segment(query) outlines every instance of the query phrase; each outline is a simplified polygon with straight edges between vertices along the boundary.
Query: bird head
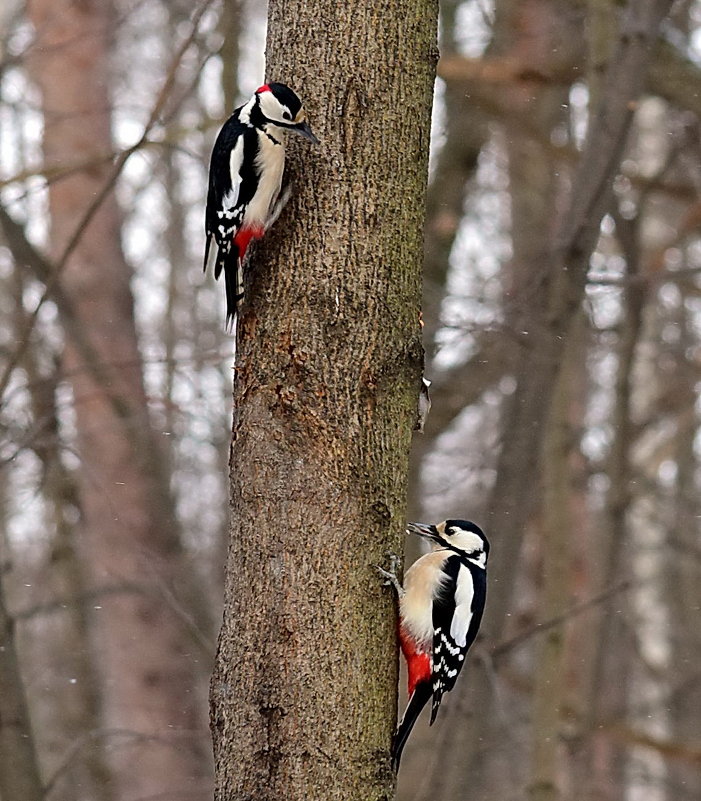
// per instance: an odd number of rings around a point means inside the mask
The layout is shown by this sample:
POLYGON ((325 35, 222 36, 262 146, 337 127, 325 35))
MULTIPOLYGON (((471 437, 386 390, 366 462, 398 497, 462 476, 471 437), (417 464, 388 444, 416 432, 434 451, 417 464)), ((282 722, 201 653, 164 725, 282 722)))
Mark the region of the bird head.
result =
POLYGON ((266 123, 270 123, 278 127, 293 130, 316 144, 320 142, 313 133, 306 119, 306 115, 301 101, 295 92, 284 84, 272 82, 259 87, 255 93, 256 102, 266 123))
POLYGON ((471 521, 451 519, 435 525, 419 523, 407 523, 407 532, 416 534, 432 542, 434 549, 449 549, 478 563, 485 567, 489 552, 489 543, 482 529, 471 521))

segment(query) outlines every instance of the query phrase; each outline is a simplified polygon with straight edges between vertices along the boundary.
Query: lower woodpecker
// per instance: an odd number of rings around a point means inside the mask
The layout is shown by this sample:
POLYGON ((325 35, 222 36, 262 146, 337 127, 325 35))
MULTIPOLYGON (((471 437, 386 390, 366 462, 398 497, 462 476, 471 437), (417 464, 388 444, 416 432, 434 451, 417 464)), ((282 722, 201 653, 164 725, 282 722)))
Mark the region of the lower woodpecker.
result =
POLYGON ((479 630, 485 605, 487 584, 486 575, 489 544, 483 531, 474 523, 464 520, 447 520, 436 525, 408 523, 407 533, 413 533, 431 541, 432 551, 419 558, 407 571, 403 588, 394 572, 377 568, 398 593, 400 610, 399 631, 400 645, 407 664, 409 700, 392 742, 391 753, 393 770, 398 770, 403 749, 422 708, 432 699, 430 725, 434 722, 444 694, 452 689, 479 630))

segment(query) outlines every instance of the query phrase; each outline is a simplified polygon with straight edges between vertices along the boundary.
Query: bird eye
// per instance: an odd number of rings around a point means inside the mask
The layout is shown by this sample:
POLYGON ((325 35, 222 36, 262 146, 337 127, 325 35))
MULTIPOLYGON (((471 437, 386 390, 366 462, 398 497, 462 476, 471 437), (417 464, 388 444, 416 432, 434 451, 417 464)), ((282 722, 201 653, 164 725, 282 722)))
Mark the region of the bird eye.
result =
POLYGON ((284 110, 282 115, 284 120, 291 120, 292 118, 290 112, 284 110))

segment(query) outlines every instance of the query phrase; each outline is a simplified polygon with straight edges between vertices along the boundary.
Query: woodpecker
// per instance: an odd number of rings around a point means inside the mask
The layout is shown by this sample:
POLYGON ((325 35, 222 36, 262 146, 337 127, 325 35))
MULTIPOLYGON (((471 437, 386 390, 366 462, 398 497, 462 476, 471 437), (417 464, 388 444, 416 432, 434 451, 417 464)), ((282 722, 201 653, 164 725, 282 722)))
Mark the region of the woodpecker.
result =
POLYGON ((377 569, 398 592, 400 607, 399 640, 408 668, 408 704, 393 739, 391 753, 393 770, 398 770, 403 748, 422 709, 432 696, 431 726, 435 719, 444 693, 452 689, 480 626, 486 599, 486 572, 489 544, 483 531, 474 523, 464 520, 447 520, 436 525, 409 522, 406 533, 414 533, 432 542, 432 551, 419 558, 407 571, 403 588, 393 571, 377 569))
POLYGON ((209 182, 205 221, 206 239, 204 270, 211 264, 216 278, 224 271, 227 303, 227 327, 231 323, 243 294, 243 265, 250 241, 261 238, 280 213, 289 195, 281 190, 285 159, 285 138, 288 130, 295 131, 314 143, 319 144, 306 120, 301 100, 290 88, 281 83, 269 83, 258 88, 248 102, 234 111, 217 136, 210 161, 209 182))

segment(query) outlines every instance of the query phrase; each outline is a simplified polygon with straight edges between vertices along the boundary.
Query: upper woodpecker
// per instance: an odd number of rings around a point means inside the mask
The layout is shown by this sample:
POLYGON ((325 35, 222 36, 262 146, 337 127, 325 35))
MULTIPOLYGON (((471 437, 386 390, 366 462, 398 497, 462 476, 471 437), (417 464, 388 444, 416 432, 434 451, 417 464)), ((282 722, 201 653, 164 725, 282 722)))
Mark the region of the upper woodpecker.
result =
POLYGON ((279 214, 287 198, 286 194, 280 195, 285 161, 285 139, 287 130, 293 130, 314 142, 319 143, 305 119, 305 113, 299 98, 289 87, 280 83, 269 83, 258 88, 248 102, 235 110, 219 132, 211 155, 205 225, 206 229, 205 270, 211 262, 216 279, 224 269, 227 301, 227 325, 233 320, 238 302, 243 298, 243 279, 242 270, 247 248, 251 240, 261 238, 279 214))
POLYGON ((444 693, 452 689, 480 626, 486 598, 486 572, 489 544, 482 530, 474 523, 463 520, 447 520, 436 525, 408 523, 407 533, 414 533, 432 541, 432 551, 421 557, 407 570, 403 588, 393 572, 377 569, 396 587, 400 601, 399 635, 401 648, 407 663, 409 701, 393 739, 391 753, 394 770, 398 769, 403 749, 416 720, 429 698, 433 698, 430 724, 433 724, 444 693))

